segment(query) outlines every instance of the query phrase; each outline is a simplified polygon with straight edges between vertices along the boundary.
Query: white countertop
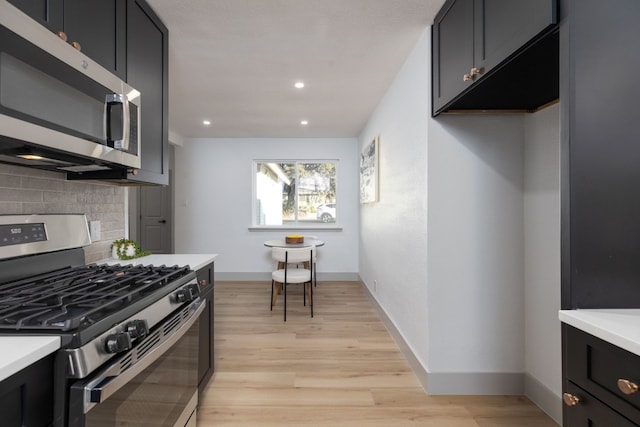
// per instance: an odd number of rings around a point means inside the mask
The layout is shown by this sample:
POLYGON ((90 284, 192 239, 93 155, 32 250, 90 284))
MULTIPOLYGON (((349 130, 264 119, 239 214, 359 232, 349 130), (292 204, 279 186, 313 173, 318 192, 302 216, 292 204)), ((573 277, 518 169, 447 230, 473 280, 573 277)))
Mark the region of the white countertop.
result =
POLYGON ((635 354, 640 356, 640 309, 581 309, 577 310, 559 310, 559 318, 561 321, 599 338, 635 354))
POLYGON ((192 270, 197 270, 214 261, 218 256, 218 254, 154 254, 143 257, 127 260, 121 260, 113 258, 102 260, 95 263, 98 264, 107 264, 111 265, 115 264, 130 265, 162 265, 171 266, 176 265, 180 266, 189 265, 192 270))
POLYGON ((46 356, 54 352, 60 348, 60 337, 38 336, 2 336, 0 339, 0 369, 0 382, 46 356))

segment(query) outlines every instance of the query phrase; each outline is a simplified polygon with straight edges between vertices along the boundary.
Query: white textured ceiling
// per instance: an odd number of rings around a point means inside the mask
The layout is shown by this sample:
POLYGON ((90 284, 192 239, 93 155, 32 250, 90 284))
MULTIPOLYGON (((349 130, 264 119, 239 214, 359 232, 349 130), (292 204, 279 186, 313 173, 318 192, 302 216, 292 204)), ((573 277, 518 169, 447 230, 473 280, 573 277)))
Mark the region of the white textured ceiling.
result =
POLYGON ((342 137, 357 136, 423 32, 445 0, 147 0, 169 29, 169 96, 170 132, 184 138, 195 137, 342 137), (294 89, 293 83, 302 79, 307 86, 301 90, 294 89), (207 127, 201 124, 205 118, 213 123, 207 127), (299 124, 304 118, 310 122, 306 127, 299 124))

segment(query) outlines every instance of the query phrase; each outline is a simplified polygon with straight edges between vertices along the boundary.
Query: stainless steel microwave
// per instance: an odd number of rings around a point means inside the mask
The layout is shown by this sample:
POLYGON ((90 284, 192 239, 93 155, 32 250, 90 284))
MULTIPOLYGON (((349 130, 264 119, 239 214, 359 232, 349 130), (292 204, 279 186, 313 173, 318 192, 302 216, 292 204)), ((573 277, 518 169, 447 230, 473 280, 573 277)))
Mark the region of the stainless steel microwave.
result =
POLYGON ((0 0, 0 162, 75 173, 122 168, 140 169, 140 93, 113 74, 59 38, 5 0, 0 0))

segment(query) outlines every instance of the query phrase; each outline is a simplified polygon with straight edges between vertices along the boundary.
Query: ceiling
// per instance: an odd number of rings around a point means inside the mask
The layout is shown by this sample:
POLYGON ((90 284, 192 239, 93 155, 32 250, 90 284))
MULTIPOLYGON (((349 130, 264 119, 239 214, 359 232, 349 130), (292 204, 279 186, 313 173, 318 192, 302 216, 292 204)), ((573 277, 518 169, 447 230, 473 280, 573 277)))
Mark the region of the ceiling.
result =
POLYGON ((209 137, 350 137, 357 136, 423 32, 431 22, 445 0, 147 0, 169 29, 169 94, 170 134, 174 138, 209 137), (295 81, 304 81, 304 89, 294 88, 295 81), (203 125, 203 120, 211 120, 210 126, 203 125), (309 121, 305 127, 299 123, 303 120, 309 121))

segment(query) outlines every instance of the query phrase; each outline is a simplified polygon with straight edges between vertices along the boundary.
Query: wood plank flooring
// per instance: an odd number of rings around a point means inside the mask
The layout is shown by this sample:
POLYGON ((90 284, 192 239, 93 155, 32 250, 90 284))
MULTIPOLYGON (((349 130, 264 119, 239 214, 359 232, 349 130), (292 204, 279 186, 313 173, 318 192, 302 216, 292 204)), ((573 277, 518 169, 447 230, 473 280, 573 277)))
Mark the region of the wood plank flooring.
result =
POLYGON ((215 282, 215 339, 216 371, 206 391, 201 395, 198 413, 198 426, 231 426, 254 427, 281 426, 381 426, 390 427, 413 426, 440 427, 557 427, 556 423, 523 396, 427 396, 397 346, 383 325, 358 282, 319 282, 314 291, 314 318, 310 317, 309 307, 302 306, 302 286, 288 288, 287 323, 283 322, 282 297, 278 299, 273 311, 269 310, 270 282, 215 282))

